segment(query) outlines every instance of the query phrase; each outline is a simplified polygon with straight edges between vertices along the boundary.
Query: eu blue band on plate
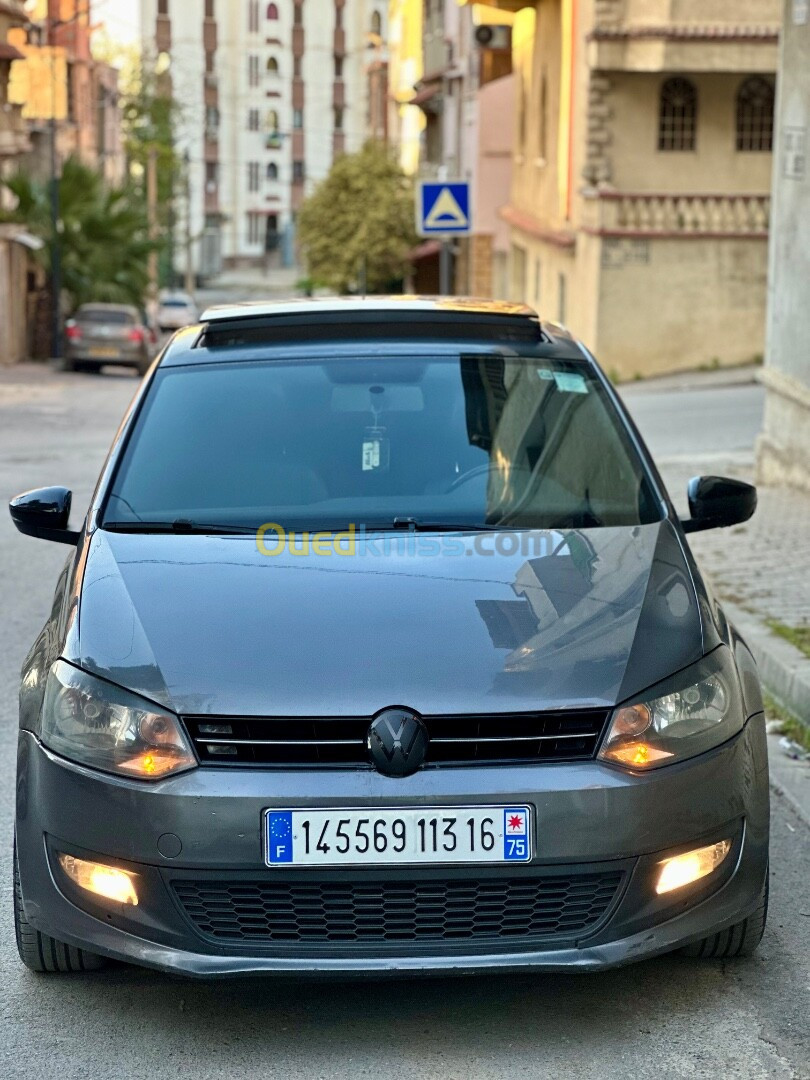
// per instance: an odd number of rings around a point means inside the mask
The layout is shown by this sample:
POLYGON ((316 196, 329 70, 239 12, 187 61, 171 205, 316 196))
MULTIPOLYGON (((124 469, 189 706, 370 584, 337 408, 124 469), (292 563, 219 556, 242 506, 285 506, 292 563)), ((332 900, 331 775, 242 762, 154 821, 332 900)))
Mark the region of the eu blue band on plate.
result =
POLYGON ((268 862, 272 864, 292 863, 293 856, 292 811, 274 811, 267 814, 267 844, 268 862))

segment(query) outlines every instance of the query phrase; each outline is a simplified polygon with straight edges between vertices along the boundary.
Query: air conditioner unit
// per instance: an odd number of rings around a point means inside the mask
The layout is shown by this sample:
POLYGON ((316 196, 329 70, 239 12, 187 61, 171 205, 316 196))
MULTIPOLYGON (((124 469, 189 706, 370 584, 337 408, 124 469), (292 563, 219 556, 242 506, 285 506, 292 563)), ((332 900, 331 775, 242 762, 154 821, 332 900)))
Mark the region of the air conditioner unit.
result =
POLYGON ((478 46, 483 49, 494 49, 505 50, 511 48, 511 26, 487 25, 476 26, 474 33, 475 39, 478 46))

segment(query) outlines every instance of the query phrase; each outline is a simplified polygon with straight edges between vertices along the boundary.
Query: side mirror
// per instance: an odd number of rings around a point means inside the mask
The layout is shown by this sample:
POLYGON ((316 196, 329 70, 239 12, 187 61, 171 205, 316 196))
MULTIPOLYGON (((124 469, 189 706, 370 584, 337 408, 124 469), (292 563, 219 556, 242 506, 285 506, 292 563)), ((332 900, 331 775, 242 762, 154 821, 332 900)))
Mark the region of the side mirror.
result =
POLYGON ((31 491, 18 496, 10 502, 9 507, 12 519, 16 527, 22 534, 65 544, 77 545, 80 534, 69 530, 68 525, 72 500, 72 492, 59 486, 31 491))
POLYGON ((688 497, 691 519, 681 522, 686 533, 722 527, 727 527, 747 521, 753 516, 757 506, 757 492, 754 486, 737 480, 711 476, 693 477, 688 483, 688 497))

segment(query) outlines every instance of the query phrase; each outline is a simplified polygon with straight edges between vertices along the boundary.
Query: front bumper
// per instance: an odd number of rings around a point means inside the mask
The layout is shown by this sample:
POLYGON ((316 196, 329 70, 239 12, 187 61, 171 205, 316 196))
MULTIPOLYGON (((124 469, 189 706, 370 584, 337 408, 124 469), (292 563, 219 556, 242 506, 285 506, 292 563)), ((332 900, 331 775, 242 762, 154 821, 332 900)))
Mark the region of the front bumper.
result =
MULTIPOLYGON (((756 909, 768 864, 768 783, 764 724, 758 716, 733 741, 694 760, 638 777, 595 762, 521 767, 426 770, 404 780, 391 780, 372 773, 232 770, 204 768, 151 785, 104 776, 54 757, 28 732, 20 733, 16 832, 25 915, 37 929, 75 946, 133 963, 200 976, 273 973, 328 974, 461 973, 491 969, 596 970, 664 953, 738 922, 756 909), (493 804, 534 804, 537 827, 535 860, 525 867, 498 868, 497 874, 527 881, 534 876, 609 873, 622 879, 602 917, 580 935, 397 943, 274 943, 216 940, 199 929, 177 899, 176 881, 241 883, 283 879, 292 883, 362 878, 364 883, 390 882, 398 873, 363 870, 328 872, 266 870, 261 852, 261 815, 266 808, 291 806, 493 804), (128 909, 73 890, 57 866, 56 850, 112 862, 139 875, 142 903, 128 909), (727 837, 734 838, 734 849, 722 867, 706 881, 668 897, 656 897, 649 884, 657 861, 681 850, 727 837)), ((402 879, 483 878, 497 871, 471 867, 416 870, 398 871, 402 879)))

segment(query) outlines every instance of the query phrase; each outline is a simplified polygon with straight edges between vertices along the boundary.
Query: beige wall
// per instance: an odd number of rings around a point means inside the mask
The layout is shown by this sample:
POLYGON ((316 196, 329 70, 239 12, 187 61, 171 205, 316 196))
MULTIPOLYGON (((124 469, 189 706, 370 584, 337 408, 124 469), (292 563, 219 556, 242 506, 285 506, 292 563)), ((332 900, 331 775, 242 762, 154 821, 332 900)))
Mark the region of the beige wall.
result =
POLYGON ((622 22, 633 26, 650 25, 661 26, 669 23, 698 25, 702 26, 727 25, 743 26, 751 24, 759 25, 779 23, 781 16, 781 0, 618 0, 616 6, 621 9, 622 22))
POLYGON ((611 111, 613 182, 618 190, 643 192, 764 193, 770 190, 771 170, 771 153, 737 152, 735 142, 735 108, 737 91, 745 76, 721 74, 705 74, 690 76, 698 92, 698 114, 696 148, 694 152, 662 152, 657 149, 659 96, 661 86, 668 74, 658 75, 613 73, 609 76, 612 87, 607 97, 611 111))
POLYGON ((767 243, 759 239, 692 239, 602 240, 601 269, 598 297, 599 323, 592 346, 604 368, 628 379, 636 376, 706 366, 741 364, 761 359, 764 347, 764 325, 767 264, 767 243))

